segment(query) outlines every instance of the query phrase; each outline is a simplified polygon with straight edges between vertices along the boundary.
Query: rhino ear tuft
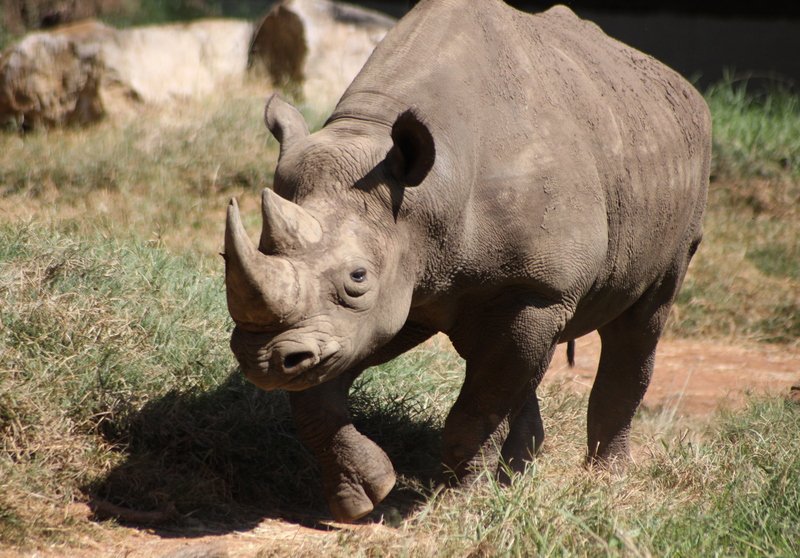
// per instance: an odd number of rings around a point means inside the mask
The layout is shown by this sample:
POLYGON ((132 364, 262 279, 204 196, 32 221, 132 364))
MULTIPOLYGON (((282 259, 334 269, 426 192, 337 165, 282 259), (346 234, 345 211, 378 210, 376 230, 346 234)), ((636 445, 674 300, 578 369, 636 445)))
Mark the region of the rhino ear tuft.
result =
POLYGON ((392 128, 391 136, 393 141, 393 146, 387 155, 386 161, 390 172, 398 181, 407 186, 417 186, 424 180, 433 166, 436 157, 435 144, 431 133, 428 127, 422 120, 414 109, 409 109, 399 115, 392 128))
POLYGON ((264 113, 264 120, 267 127, 281 145, 281 155, 293 143, 304 138, 310 134, 306 123, 301 113, 293 106, 282 99, 277 93, 273 93, 267 100, 264 113))

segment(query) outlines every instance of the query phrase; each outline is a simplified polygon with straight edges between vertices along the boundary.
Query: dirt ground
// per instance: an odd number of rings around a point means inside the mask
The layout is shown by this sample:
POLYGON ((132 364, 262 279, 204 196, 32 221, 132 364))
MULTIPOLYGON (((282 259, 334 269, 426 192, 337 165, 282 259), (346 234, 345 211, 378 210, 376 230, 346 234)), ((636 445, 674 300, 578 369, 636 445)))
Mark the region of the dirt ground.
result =
MULTIPOLYGON (((734 408, 741 405, 749 394, 789 394, 792 386, 800 384, 800 349, 773 345, 735 345, 704 340, 662 340, 659 344, 654 375, 644 401, 645 408, 671 410, 678 416, 707 417, 720 407, 734 408)), ((595 333, 576 340, 576 367, 571 369, 567 366, 564 351, 558 351, 544 381, 566 380, 575 384, 577 389, 590 390, 600 353, 600 337, 595 333)))
MULTIPOLYGON (((704 419, 721 406, 732 408, 742 405, 748 394, 768 394, 800 397, 800 390, 790 390, 800 383, 800 349, 781 346, 757 345, 732 345, 719 342, 684 340, 665 340, 660 343, 654 377, 644 402, 648 409, 673 412, 677 415, 704 419)), ((0 558, 77 556, 82 557, 175 558, 208 558, 274 556, 315 556, 345 531, 374 532, 390 528, 380 524, 371 524, 351 526, 333 523, 318 525, 313 528, 268 518, 252 529, 216 534, 207 526, 177 531, 165 531, 96 525, 93 536, 88 535, 80 548, 51 547, 22 553, 0 549, 0 558)), ((596 334, 577 340, 575 368, 568 368, 564 351, 559 349, 544 382, 562 381, 579 391, 590 389, 600 350, 600 341, 596 334)), ((76 504, 67 512, 89 520, 90 513, 88 506, 76 504)))

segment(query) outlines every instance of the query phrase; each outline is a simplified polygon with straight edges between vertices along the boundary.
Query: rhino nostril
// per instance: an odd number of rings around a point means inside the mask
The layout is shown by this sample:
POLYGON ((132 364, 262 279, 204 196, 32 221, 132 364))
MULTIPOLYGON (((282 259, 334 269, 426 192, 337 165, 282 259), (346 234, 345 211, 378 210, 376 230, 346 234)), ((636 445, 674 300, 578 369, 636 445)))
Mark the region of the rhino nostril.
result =
POLYGON ((307 351, 298 352, 292 353, 284 357, 283 364, 283 368, 286 370, 290 370, 310 361, 313 361, 315 357, 314 353, 307 351))

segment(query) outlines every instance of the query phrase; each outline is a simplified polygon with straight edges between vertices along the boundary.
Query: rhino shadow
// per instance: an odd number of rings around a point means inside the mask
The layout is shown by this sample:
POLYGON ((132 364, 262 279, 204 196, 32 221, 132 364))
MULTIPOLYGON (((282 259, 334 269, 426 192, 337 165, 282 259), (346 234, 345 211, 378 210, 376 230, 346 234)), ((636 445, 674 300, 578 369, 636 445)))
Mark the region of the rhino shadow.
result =
MULTIPOLYGON (((316 528, 331 529, 321 522, 331 519, 322 496, 322 488, 316 461, 296 436, 285 392, 264 392, 249 384, 236 370, 218 387, 210 390, 172 391, 146 404, 140 409, 102 422, 100 434, 122 458, 105 477, 83 488, 97 519, 111 516, 128 525, 166 528, 161 534, 187 536, 186 529, 199 535, 252 528, 265 518, 276 518, 316 528)), ((365 521, 407 515, 429 495, 439 469, 441 422, 408 398, 391 395, 375 396, 365 383, 357 383, 351 395, 351 408, 357 429, 381 445, 394 463, 400 479, 392 493, 365 521)))

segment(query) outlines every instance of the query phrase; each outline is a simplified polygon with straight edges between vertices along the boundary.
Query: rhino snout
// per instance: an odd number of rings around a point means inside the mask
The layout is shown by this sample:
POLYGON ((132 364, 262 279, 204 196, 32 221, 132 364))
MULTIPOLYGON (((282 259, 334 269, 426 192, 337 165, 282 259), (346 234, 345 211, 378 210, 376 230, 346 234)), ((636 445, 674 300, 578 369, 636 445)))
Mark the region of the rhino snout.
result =
POLYGON ((263 389, 277 389, 285 387, 287 383, 297 380, 296 388, 307 383, 313 384, 318 382, 321 378, 314 379, 302 374, 319 366, 319 377, 325 376, 324 363, 343 349, 337 341, 330 340, 326 342, 313 337, 303 338, 283 339, 273 344, 268 339, 266 335, 251 334, 235 328, 231 341, 231 347, 248 379, 263 389))
POLYGON ((288 341, 277 344, 273 349, 270 360, 270 370, 276 373, 293 376, 311 368, 320 362, 320 356, 321 352, 319 347, 316 343, 303 341, 288 341))
POLYGON ((331 371, 326 366, 326 362, 333 362, 342 348, 338 342, 332 340, 324 344, 320 344, 317 340, 311 339, 307 341, 299 341, 281 342, 273 348, 270 360, 270 370, 274 376, 282 375, 288 382, 280 386, 285 389, 293 390, 304 389, 325 380, 331 371))

